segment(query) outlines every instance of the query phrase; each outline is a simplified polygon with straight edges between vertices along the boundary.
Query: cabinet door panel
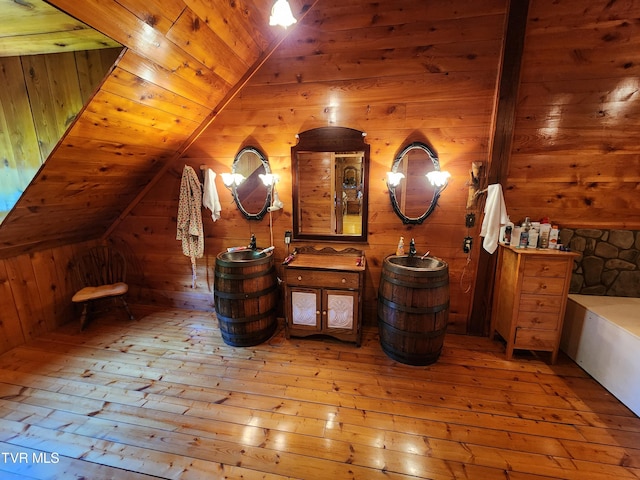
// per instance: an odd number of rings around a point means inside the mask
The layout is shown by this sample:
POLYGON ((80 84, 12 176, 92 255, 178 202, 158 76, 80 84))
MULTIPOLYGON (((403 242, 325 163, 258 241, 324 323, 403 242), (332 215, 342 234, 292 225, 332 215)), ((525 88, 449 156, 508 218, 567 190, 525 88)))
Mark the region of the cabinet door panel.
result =
POLYGON ((303 290, 291 289, 291 300, 292 324, 296 326, 306 326, 317 329, 321 328, 318 321, 320 300, 319 292, 315 290, 303 290))
POLYGON ((357 293, 349 291, 335 291, 329 290, 325 292, 325 303, 324 303, 326 310, 322 313, 326 312, 326 327, 329 329, 342 329, 353 330, 355 319, 357 315, 357 293))

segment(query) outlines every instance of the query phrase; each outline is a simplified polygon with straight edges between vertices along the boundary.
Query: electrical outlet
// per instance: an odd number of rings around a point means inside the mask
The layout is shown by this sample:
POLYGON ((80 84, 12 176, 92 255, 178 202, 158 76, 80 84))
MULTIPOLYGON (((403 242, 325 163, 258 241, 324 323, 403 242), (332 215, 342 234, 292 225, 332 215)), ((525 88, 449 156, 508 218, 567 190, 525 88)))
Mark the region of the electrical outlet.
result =
POLYGON ((473 241, 472 237, 465 237, 464 240, 463 245, 463 249, 464 253, 469 253, 471 250, 473 241))
POLYGON ((285 231, 284 239, 284 243, 288 245, 289 243, 290 245, 292 235, 291 231, 287 231, 289 230, 285 231))
POLYGON ((467 213, 465 219, 465 224, 467 228, 470 228, 474 226, 475 224, 475 214, 473 213, 467 213))

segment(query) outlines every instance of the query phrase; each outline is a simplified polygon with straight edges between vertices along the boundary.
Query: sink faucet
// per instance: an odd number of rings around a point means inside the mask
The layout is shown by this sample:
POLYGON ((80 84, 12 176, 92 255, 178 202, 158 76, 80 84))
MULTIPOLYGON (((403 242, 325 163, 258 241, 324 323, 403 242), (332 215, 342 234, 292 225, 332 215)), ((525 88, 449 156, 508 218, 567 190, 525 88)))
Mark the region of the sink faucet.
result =
POLYGON ((415 240, 412 238, 410 242, 409 255, 411 257, 415 256, 416 254, 415 240))
POLYGON ((252 234, 251 236, 250 243, 247 247, 253 250, 256 250, 257 246, 256 245, 256 239, 255 234, 252 234))

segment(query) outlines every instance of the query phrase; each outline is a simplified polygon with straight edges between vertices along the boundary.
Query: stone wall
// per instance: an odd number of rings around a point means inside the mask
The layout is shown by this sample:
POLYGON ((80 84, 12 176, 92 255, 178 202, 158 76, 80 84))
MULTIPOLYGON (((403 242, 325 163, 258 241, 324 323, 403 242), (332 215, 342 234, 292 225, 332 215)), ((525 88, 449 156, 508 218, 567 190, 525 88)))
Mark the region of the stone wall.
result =
POLYGON ((624 230, 577 229, 562 229, 560 233, 560 241, 572 251, 582 254, 576 260, 572 277, 570 292, 582 294, 633 297, 640 297, 640 231, 624 230))

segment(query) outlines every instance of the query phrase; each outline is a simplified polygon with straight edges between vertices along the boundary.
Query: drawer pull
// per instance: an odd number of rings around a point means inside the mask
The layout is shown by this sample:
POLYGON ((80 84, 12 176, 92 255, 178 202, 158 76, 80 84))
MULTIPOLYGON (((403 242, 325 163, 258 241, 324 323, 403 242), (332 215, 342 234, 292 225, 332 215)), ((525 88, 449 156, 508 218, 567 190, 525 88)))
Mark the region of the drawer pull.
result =
POLYGON ((301 281, 302 279, 301 275, 300 277, 299 275, 297 278, 298 281, 301 281))
POLYGON ((345 284, 346 282, 346 278, 342 278, 341 281, 342 284, 345 284))

